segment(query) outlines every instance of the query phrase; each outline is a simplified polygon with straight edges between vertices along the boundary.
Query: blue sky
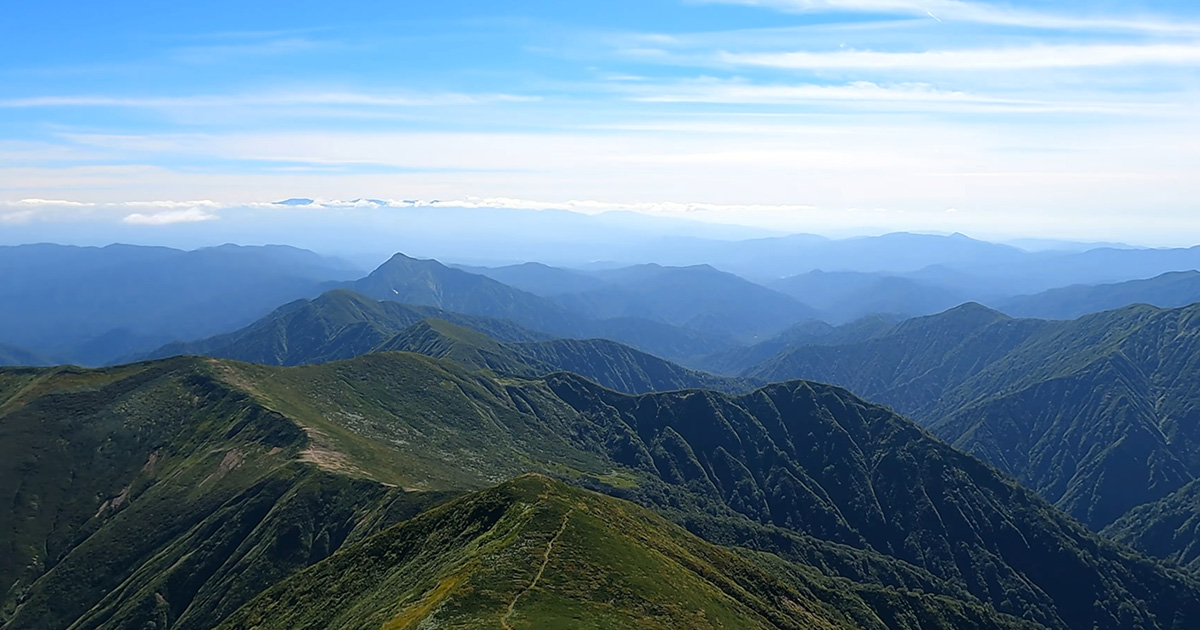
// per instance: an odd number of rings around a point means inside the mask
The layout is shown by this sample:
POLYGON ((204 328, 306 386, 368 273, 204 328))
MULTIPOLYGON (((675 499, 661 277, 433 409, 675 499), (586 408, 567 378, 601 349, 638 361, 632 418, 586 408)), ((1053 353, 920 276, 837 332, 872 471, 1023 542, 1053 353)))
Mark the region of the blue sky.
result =
POLYGON ((500 208, 565 208, 592 213, 615 209, 822 234, 893 229, 959 231, 985 237, 1042 236, 1168 244, 1200 243, 1200 7, 1184 2, 972 2, 952 0, 776 0, 553 2, 70 2, 8 3, 0 27, 0 230, 29 225, 101 222, 142 227, 217 221, 277 199, 308 196, 332 207, 357 198, 383 199, 390 205, 437 203, 500 208))

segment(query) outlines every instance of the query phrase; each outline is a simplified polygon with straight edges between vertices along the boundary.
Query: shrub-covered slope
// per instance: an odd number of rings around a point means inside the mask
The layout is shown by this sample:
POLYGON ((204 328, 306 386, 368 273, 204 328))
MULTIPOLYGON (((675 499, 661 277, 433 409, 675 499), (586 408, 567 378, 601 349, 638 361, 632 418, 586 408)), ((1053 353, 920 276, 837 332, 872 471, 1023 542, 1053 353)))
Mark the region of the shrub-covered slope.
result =
POLYGON ((344 359, 375 351, 409 351, 452 360, 469 367, 525 376, 533 376, 561 370, 574 371, 611 388, 629 393, 703 387, 727 391, 745 391, 751 388, 747 380, 719 377, 688 369, 609 340, 553 340, 507 321, 445 312, 431 307, 415 307, 387 301, 377 301, 347 290, 334 290, 314 299, 287 304, 262 320, 240 331, 198 342, 170 344, 157 351, 154 356, 196 354, 273 365, 295 365, 344 359))
POLYGON ((452 502, 351 547, 264 594, 222 624, 221 629, 356 629, 433 627, 550 628, 758 628, 831 629, 852 627, 839 613, 765 573, 738 556, 706 543, 636 506, 540 477, 527 476, 452 502))
POLYGON ((293 391, 315 391, 310 403, 284 413, 319 424, 343 417, 349 430, 323 429, 349 444, 336 450, 365 449, 361 444, 390 444, 401 486, 439 487, 448 482, 487 484, 530 469, 556 473, 659 510, 711 540, 772 550, 789 559, 858 581, 914 588, 991 604, 1051 627, 1119 627, 1137 620, 1153 626, 1161 617, 1191 616, 1194 585, 1099 539, 1036 497, 972 458, 956 452, 884 408, 863 403, 841 389, 801 382, 773 385, 737 398, 700 390, 627 397, 565 373, 534 381, 500 380, 454 370, 405 354, 374 354, 351 361, 282 371, 253 366, 239 368, 270 400, 282 401, 293 391), (397 401, 384 392, 427 392, 397 401), (464 415, 447 415, 447 409, 468 410, 464 415))
POLYGON ((1 370, 0 380, 0 496, 9 507, 0 512, 0 626, 6 628, 185 628, 204 629, 283 577, 325 557, 344 542, 401 519, 444 496, 415 494, 327 471, 304 461, 318 458, 304 429, 217 377, 208 360, 178 359, 95 371, 66 368, 1 370))
POLYGON ((1200 572, 1200 481, 1194 481, 1158 501, 1140 506, 1127 513, 1103 531, 1106 536, 1129 545, 1149 555, 1168 559, 1195 572, 1200 572))
POLYGON ((348 290, 340 289, 327 292, 312 300, 299 300, 283 306, 250 326, 234 332, 199 341, 166 345, 155 352, 154 357, 193 354, 227 358, 271 365, 296 365, 349 358, 369 352, 413 324, 432 317, 454 322, 462 326, 483 331, 495 338, 508 341, 546 340, 547 336, 526 330, 508 321, 450 313, 431 307, 411 306, 392 301, 379 301, 348 290))
MULTIPOLYGON (((1200 622, 1200 587, 1189 579, 1094 536, 1036 496, 880 406, 870 405, 837 388, 795 380, 736 397, 696 390, 627 397, 565 372, 538 379, 503 378, 409 353, 380 353, 328 364, 279 368, 194 357, 103 370, 0 370, 0 427, 15 456, 6 459, 4 495, 19 507, 4 531, 24 532, 3 542, 24 554, 4 567, 6 628, 59 627, 211 627, 255 594, 448 493, 481 489, 527 472, 539 472, 635 501, 683 525, 710 542, 758 549, 738 554, 812 596, 797 602, 825 601, 849 623, 869 628, 872 617, 902 628, 1005 627, 1004 612, 1049 628, 1187 628, 1200 622), (69 456, 22 457, 69 447, 69 456)), ((541 525, 524 531, 536 541, 541 525)), ((609 557, 591 549, 591 562, 609 557)), ((647 546, 632 539, 615 544, 647 546)))
POLYGON ((1200 379, 1200 306, 1171 309, 1135 306, 1063 322, 1013 319, 977 305, 965 305, 940 315, 904 321, 884 336, 858 343, 827 347, 800 347, 781 354, 746 373, 761 379, 806 378, 835 383, 909 414, 951 443, 994 464, 1098 531, 1138 505, 1158 500, 1200 475, 1200 379))

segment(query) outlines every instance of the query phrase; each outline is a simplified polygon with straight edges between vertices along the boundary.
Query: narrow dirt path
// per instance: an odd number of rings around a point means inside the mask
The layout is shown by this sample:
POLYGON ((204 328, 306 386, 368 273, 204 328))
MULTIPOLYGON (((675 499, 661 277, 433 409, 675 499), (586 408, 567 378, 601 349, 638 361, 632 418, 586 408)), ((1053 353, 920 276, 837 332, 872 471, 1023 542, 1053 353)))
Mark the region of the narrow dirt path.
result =
POLYGON ((512 626, 508 623, 509 618, 514 614, 515 608, 520 598, 530 591, 535 588, 542 576, 548 564, 554 545, 565 531, 570 517, 575 508, 571 508, 565 514, 561 526, 548 543, 543 555, 543 560, 538 570, 530 584, 516 595, 507 607, 507 611, 501 618, 501 624, 505 630, 513 630, 512 626))

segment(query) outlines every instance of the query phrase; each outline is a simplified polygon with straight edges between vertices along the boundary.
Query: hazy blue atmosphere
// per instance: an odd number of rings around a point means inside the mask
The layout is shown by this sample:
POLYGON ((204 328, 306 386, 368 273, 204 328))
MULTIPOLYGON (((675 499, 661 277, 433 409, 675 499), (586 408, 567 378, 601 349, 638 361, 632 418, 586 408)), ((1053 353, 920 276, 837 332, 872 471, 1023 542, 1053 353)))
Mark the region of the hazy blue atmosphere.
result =
POLYGON ((536 2, 340 3, 23 3, 7 8, 0 30, 6 52, 0 59, 0 219, 3 242, 166 242, 184 246, 286 242, 338 254, 350 249, 341 239, 404 237, 412 206, 631 211, 792 232, 845 236, 899 231, 961 232, 990 240, 1032 237, 1179 246, 1200 241, 1194 201, 1200 194, 1199 124, 1200 8, 1189 2, 973 2, 954 0, 658 0, 596 4, 536 2), (275 211, 268 203, 291 198, 321 199, 321 211, 275 211), (349 202, 363 198, 386 200, 385 206, 349 202))
POLYGON ((0 630, 1183 630, 1200 628, 1200 4, 1177 1, 695 0, 368 2, 45 2, 6 3, 0 19, 0 630))

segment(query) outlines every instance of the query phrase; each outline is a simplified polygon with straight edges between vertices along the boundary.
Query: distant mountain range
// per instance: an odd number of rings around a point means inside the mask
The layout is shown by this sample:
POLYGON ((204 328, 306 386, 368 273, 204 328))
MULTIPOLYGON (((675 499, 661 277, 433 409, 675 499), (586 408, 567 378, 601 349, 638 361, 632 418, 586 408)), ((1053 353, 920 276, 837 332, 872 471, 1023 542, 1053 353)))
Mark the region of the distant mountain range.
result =
POLYGON ((0 366, 36 366, 47 365, 50 363, 46 359, 26 350, 11 345, 0 343, 0 366))
POLYGON ((900 317, 909 317, 937 313, 967 301, 972 297, 972 293, 926 283, 908 278, 883 274, 870 274, 858 272, 830 272, 815 271, 800 275, 771 282, 768 286, 812 306, 827 321, 837 323, 849 322, 869 315, 883 314, 900 317))
POLYGON ((0 368, 0 492, 12 507, 0 513, 7 552, 0 559, 4 628, 119 627, 206 628, 365 627, 443 623, 552 627, 580 615, 606 627, 925 628, 1170 629, 1200 625, 1200 583, 1095 535, 982 462, 933 438, 909 421, 835 387, 800 381, 775 384, 738 397, 696 390, 627 397, 565 372, 538 379, 500 378, 420 355, 388 351, 339 362, 287 368, 187 357, 96 370, 0 368), (629 499, 688 529, 691 537, 642 509, 610 497, 629 499))
MULTIPOLYGON (((697 251, 712 253, 714 265, 598 265, 588 269, 567 269, 532 263, 495 268, 459 268, 398 254, 363 278, 348 264, 289 247, 220 247, 191 251, 118 245, 96 248, 35 245, 0 248, 0 266, 9 272, 0 277, 0 343, 20 348, 43 362, 107 364, 137 356, 164 344, 205 338, 244 326, 290 300, 313 297, 338 285, 375 298, 469 315, 508 319, 525 328, 564 338, 608 338, 693 367, 706 356, 760 343, 807 319, 842 324, 876 313, 898 318, 934 313, 973 299, 1019 315, 1066 318, 1137 302, 1176 307, 1200 298, 1195 268, 1200 267, 1200 250, 1106 249, 1030 252, 965 238, 894 234, 861 239, 833 240, 801 235, 740 242, 688 241, 697 251), (742 271, 770 286, 762 286, 727 271, 742 271), (747 261, 773 265, 770 270, 750 268, 747 261), (1054 286, 1043 294, 1015 296, 1054 286)), ((662 259, 687 262, 688 256, 662 259)))
POLYGON ((910 415, 955 446, 980 457, 1017 478, 1093 528, 1103 528, 1137 506, 1162 498, 1200 476, 1200 437, 1194 417, 1200 395, 1196 361, 1200 354, 1200 305, 1168 310, 1136 305, 1064 322, 1013 318, 970 303, 938 315, 904 321, 882 336, 835 346, 810 345, 789 350, 744 371, 742 375, 768 381, 808 378, 841 385, 910 415))
POLYGON ((0 296, 1 364, 139 361, 102 369, 13 367, 0 369, 0 500, 0 629, 32 628, 554 627, 588 618, 597 627, 709 627, 918 629, 1162 629, 1200 627, 1200 325, 1200 273, 1180 270, 1143 280, 1037 290, 1069 278, 1092 282, 1189 263, 1193 250, 1024 251, 961 237, 890 235, 846 242, 802 236, 721 245, 687 241, 747 268, 778 255, 776 271, 825 256, 831 270, 790 272, 752 282, 717 265, 665 264, 462 268, 397 254, 363 278, 337 261, 289 248, 0 248, 0 296), (1019 318, 969 301, 985 294, 993 306, 1063 320, 1019 318), (885 252, 900 245, 910 250, 884 269, 885 252))
POLYGON ((10 343, 58 363, 103 364, 148 351, 172 340, 204 337, 244 326, 286 302, 320 292, 324 284, 356 277, 360 272, 345 263, 286 246, 240 247, 230 245, 187 252, 168 248, 115 245, 98 249, 49 245, 26 245, 0 249, 0 342, 10 343))
POLYGON ((316 299, 293 302, 242 330, 201 341, 166 345, 148 356, 154 358, 188 354, 234 359, 261 364, 289 366, 351 358, 371 352, 406 351, 454 361, 466 367, 522 376, 538 376, 557 371, 572 371, 616 390, 631 393, 691 388, 704 388, 730 392, 748 391, 752 386, 750 381, 710 375, 688 369, 606 339, 575 340, 557 339, 521 328, 509 321, 447 312, 431 307, 402 305, 396 302, 378 301, 344 289, 327 292, 316 299))
POLYGON ((1049 319, 1073 319, 1087 314, 1114 309, 1133 304, 1147 304, 1160 307, 1181 307, 1200 301, 1200 271, 1189 270, 1166 273, 1152 278, 1111 284, 1095 285, 1079 285, 1053 289, 1034 295, 1014 297, 994 303, 997 309, 1013 316, 1049 319))

